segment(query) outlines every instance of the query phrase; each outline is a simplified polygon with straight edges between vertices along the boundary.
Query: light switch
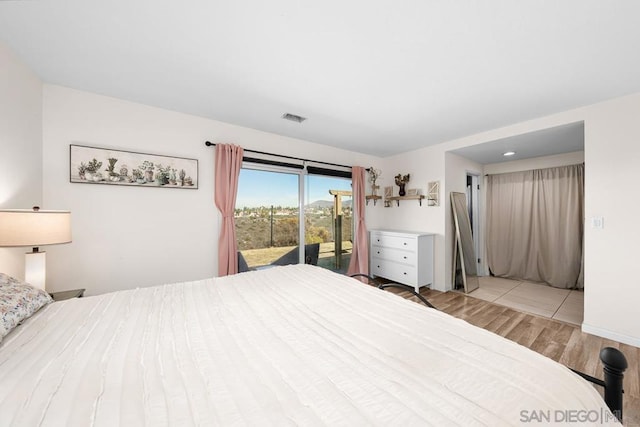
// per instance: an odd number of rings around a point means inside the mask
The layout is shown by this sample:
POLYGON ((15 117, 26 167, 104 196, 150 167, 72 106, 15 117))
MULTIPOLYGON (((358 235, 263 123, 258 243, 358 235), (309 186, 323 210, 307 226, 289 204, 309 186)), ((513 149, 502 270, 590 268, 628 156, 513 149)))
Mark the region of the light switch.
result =
POLYGON ((604 227, 604 221, 603 217, 592 217, 591 220, 591 228, 596 229, 603 229, 604 227))

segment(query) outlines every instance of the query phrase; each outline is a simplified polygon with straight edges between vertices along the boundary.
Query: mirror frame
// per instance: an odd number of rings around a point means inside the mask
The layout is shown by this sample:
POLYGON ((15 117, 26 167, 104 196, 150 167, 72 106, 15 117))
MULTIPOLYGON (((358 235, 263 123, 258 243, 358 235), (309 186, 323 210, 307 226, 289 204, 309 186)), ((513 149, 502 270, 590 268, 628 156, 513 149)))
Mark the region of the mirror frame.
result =
POLYGON ((453 254, 452 275, 452 284, 455 291, 456 285, 456 279, 457 273, 460 269, 465 294, 471 292, 479 287, 479 281, 477 271, 476 259, 470 222, 467 206, 467 197, 465 193, 455 192, 451 192, 450 196, 451 200, 451 205, 455 228, 455 234, 453 254))

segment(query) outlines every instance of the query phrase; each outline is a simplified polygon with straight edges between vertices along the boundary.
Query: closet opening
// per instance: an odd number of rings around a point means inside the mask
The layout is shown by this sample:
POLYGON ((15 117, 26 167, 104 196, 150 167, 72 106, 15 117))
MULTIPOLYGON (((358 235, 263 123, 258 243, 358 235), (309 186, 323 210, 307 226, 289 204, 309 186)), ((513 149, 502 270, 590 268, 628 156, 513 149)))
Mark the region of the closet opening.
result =
POLYGON ((479 279, 480 286, 468 295, 525 312, 579 325, 583 322, 584 280, 583 265, 584 231, 584 169, 584 122, 576 122, 453 150, 452 153, 477 163, 482 167, 482 177, 476 176, 464 169, 465 162, 450 162, 458 171, 447 170, 447 176, 460 176, 465 179, 470 224, 472 229, 474 250, 479 261, 477 270, 479 275, 493 274, 479 279))

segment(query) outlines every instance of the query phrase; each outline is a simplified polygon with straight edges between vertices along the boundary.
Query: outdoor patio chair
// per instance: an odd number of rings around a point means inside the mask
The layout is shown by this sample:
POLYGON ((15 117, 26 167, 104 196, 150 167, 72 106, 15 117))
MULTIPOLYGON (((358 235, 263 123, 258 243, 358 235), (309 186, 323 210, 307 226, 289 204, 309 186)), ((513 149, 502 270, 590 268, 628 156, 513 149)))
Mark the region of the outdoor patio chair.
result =
POLYGON ((237 252, 238 256, 238 273, 246 272, 252 270, 248 265, 244 257, 240 251, 237 252))
MULTIPOLYGON (((276 260, 269 265, 285 265, 294 264, 298 263, 299 257, 299 246, 297 246, 276 260)), ((317 265, 319 256, 319 248, 321 244, 317 243, 305 245, 305 264, 317 265)))

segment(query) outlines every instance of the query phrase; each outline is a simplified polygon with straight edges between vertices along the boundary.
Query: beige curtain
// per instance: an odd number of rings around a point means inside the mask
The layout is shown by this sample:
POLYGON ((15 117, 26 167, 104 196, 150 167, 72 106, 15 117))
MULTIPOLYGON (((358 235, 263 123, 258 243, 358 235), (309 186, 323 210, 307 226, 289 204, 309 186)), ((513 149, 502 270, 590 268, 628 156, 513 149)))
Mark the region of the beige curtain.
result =
POLYGON ((487 260, 492 273, 497 276, 544 282, 557 288, 583 288, 584 177, 584 164, 495 175, 488 175, 487 198, 487 260))

